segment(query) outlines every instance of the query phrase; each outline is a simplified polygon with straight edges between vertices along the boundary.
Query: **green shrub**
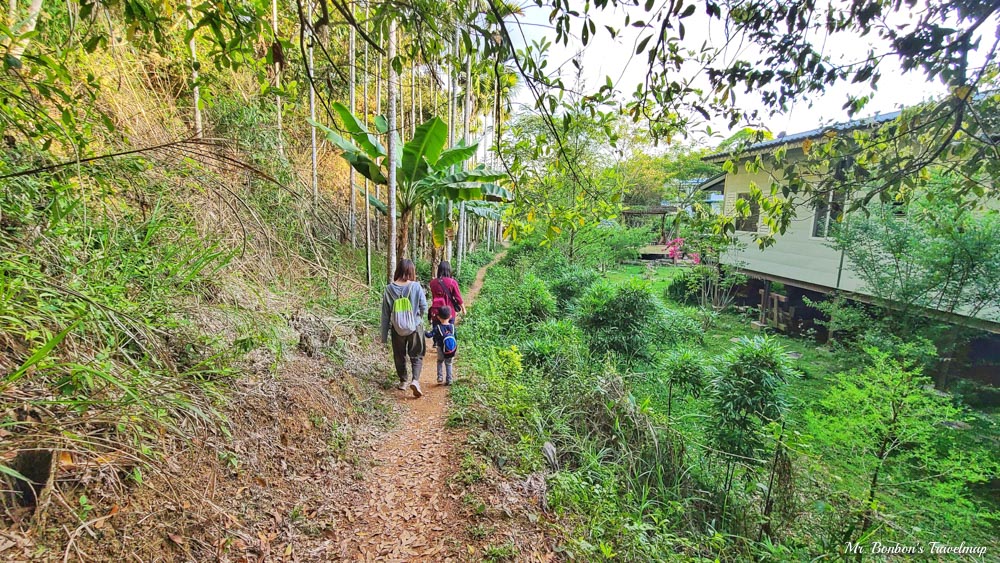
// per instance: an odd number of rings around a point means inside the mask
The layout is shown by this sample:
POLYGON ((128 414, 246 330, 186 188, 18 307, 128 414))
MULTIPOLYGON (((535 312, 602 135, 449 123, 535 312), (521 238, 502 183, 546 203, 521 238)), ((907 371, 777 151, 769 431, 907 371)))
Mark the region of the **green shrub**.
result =
POLYGON ((531 326, 554 316, 556 311, 555 301, 544 282, 532 274, 525 274, 522 278, 510 269, 502 268, 495 271, 488 283, 491 288, 504 288, 486 303, 477 315, 486 330, 507 336, 516 336, 525 335, 531 326))
POLYGON ((713 367, 700 352, 690 349, 682 349, 667 356, 664 361, 663 372, 670 382, 679 390, 697 398, 714 377, 715 371, 713 367))
POLYGON ((521 270, 528 272, 532 272, 540 278, 550 283, 561 278, 570 267, 568 260, 563 254, 552 247, 545 247, 541 249, 537 249, 534 253, 524 256, 519 260, 518 265, 521 270))
POLYGON ((700 276, 694 269, 687 269, 673 279, 664 291, 664 297, 676 303, 681 304, 696 305, 698 300, 696 289, 699 282, 700 276))
POLYGON ((923 371, 930 371, 938 356, 938 351, 933 342, 921 336, 914 334, 910 335, 907 340, 890 333, 878 325, 865 331, 859 340, 859 348, 864 349, 874 348, 886 353, 908 368, 916 367, 923 371))
POLYGON ((741 458, 740 463, 760 459, 763 454, 765 436, 764 429, 767 424, 780 419, 787 407, 782 391, 786 383, 797 375, 783 347, 775 340, 769 337, 756 336, 752 338, 741 337, 732 349, 723 356, 718 374, 712 385, 713 400, 712 413, 714 422, 711 429, 715 444, 722 451, 741 458))
POLYGON ((549 320, 537 326, 529 339, 522 344, 521 348, 524 364, 528 367, 539 369, 543 374, 550 377, 563 376, 582 368, 586 353, 585 344, 582 332, 569 320, 549 320))
POLYGON ((685 342, 690 342, 695 341, 700 343, 703 341, 704 331, 703 324, 685 312, 669 309, 664 309, 664 330, 659 336, 660 342, 665 345, 670 345, 685 342))
MULTIPOLYGON (((578 309, 578 323, 587 336, 593 350, 599 353, 615 353, 628 362, 636 360, 650 360, 658 347, 682 341, 686 338, 681 327, 682 322, 668 322, 666 310, 652 291, 649 283, 643 280, 631 279, 619 284, 601 282, 592 286, 579 302, 578 309)), ((671 320, 678 321, 673 315, 671 320)))
POLYGON ((431 264, 428 260, 421 258, 415 258, 414 263, 416 270, 417 280, 430 280, 434 277, 432 271, 431 264))
POLYGON ((560 277, 551 283, 550 288, 557 302, 558 306, 562 309, 567 309, 573 306, 578 300, 600 277, 594 270, 576 267, 572 267, 565 270, 560 277))

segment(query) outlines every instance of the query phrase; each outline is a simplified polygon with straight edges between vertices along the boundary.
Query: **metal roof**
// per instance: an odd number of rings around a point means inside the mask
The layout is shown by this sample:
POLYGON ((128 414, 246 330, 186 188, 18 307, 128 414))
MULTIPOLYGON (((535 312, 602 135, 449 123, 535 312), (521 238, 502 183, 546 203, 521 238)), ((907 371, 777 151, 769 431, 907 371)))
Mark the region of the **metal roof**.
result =
POLYGON ((704 161, 712 161, 730 157, 735 154, 751 153, 787 144, 795 143, 822 136, 829 131, 838 131, 843 132, 882 124, 893 121, 901 115, 901 110, 888 113, 834 124, 806 131, 783 136, 754 144, 739 150, 733 150, 711 154, 704 157, 704 161))

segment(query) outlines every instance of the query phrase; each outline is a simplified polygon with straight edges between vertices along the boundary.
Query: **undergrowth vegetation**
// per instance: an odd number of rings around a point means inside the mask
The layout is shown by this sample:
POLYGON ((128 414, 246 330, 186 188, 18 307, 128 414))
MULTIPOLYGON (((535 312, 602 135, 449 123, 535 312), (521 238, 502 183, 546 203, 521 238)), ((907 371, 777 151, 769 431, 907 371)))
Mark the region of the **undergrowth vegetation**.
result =
MULTIPOLYGON (((339 212, 327 203, 314 207, 295 185, 295 167, 286 159, 275 159, 275 135, 258 125, 267 118, 260 107, 220 95, 211 108, 218 135, 235 139, 232 147, 139 153, 79 168, 56 170, 5 180, 0 198, 0 426, 8 455, 0 460, 0 469, 14 485, 13 505, 36 506, 59 467, 120 467, 123 482, 142 483, 145 472, 157 470, 162 437, 192 438, 202 429, 227 431, 222 410, 230 377, 252 365, 273 371, 289 350, 302 343, 295 330, 298 317, 322 318, 352 312, 348 323, 372 322, 374 307, 352 252, 329 244, 340 239, 339 212)), ((26 144, 0 155, 0 170, 7 171, 49 163, 26 144)), ((144 107, 142 99, 132 98, 133 107, 144 107)), ((108 148, 121 142, 109 137, 108 148)))
POLYGON ((940 542, 993 545, 1000 511, 983 486, 999 474, 993 450, 997 423, 932 390, 911 356, 873 349, 862 357, 779 336, 746 336, 747 320, 720 313, 706 332, 699 311, 664 299, 640 275, 609 274, 603 281, 567 263, 556 249, 540 248, 530 240, 511 249, 503 262, 491 270, 473 314, 463 326, 464 357, 474 374, 457 382, 451 422, 471 428, 470 442, 501 471, 517 475, 544 472, 547 484, 546 500, 565 532, 565 550, 580 560, 802 560, 843 556, 845 541, 940 542), (987 429, 987 436, 954 432, 963 420, 987 429))

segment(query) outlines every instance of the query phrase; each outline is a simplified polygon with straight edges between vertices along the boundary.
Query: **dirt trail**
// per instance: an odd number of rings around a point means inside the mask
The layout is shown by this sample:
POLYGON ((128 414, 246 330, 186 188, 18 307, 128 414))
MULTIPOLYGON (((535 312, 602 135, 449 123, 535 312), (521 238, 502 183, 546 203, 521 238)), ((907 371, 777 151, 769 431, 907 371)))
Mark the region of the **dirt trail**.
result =
MULTIPOLYGON (((413 398, 409 391, 391 391, 401 407, 402 414, 399 425, 373 453, 374 466, 366 477, 363 491, 356 506, 347 507, 336 538, 341 558, 358 561, 458 561, 471 557, 463 538, 468 521, 464 516, 468 509, 462 505, 463 487, 450 481, 459 468, 459 456, 456 450, 462 439, 461 433, 447 428, 448 387, 436 384, 436 356, 429 343, 420 380, 424 394, 420 399, 413 398)), ((503 257, 503 252, 480 270, 464 300, 470 305, 482 288, 487 270, 503 257)), ((455 367, 456 378, 463 377, 460 358, 455 367)))

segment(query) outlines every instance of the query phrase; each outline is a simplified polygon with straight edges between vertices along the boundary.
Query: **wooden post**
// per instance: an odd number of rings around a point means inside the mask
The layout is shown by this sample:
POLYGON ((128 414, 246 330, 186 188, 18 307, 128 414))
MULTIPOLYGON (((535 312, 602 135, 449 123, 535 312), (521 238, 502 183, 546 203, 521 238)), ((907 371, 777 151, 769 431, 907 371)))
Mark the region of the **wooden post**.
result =
POLYGON ((766 326, 767 322, 767 310, 771 297, 771 284, 770 280, 765 280, 764 290, 763 291, 760 309, 760 323, 766 326))

